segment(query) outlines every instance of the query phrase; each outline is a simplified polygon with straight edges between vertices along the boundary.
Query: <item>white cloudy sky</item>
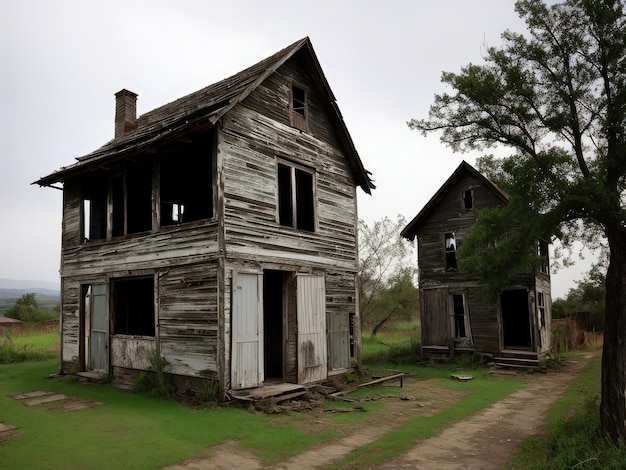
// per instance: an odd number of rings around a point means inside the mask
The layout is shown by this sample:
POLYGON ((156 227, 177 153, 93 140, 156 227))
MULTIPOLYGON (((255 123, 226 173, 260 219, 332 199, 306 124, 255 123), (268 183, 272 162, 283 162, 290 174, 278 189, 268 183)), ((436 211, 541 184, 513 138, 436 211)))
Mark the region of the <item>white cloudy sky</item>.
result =
MULTIPOLYGON (((279 0, 177 0, 91 1, 73 0, 24 0, 0 2, 0 86, 4 96, 0 108, 0 278, 58 281, 61 220, 61 191, 29 184, 105 143, 113 137, 114 93, 123 88, 138 92, 138 115, 226 77, 266 57, 305 36, 309 36, 366 168, 372 172, 378 188, 371 197, 359 192, 359 216, 370 223, 386 215, 394 218, 400 213, 410 220, 464 158, 473 165, 478 154, 454 154, 434 135, 426 138, 406 127, 408 119, 425 117, 434 94, 443 90, 440 80, 441 71, 456 71, 468 62, 480 62, 486 44, 500 45, 500 33, 506 29, 522 31, 523 25, 513 10, 514 0, 321 0, 306 2, 279 0)), ((553 277, 554 297, 563 296, 587 268, 587 262, 553 277)))

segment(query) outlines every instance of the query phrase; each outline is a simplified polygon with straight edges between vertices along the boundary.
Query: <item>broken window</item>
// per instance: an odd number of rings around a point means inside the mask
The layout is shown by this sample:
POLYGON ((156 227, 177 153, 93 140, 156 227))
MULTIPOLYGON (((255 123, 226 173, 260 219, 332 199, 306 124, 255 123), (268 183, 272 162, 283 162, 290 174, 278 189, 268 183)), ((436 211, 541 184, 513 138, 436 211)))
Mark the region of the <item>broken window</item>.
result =
POLYGON ((117 237, 140 232, 150 231, 152 227, 152 169, 150 165, 142 164, 133 164, 129 163, 123 170, 111 175, 111 188, 112 218, 111 236, 117 237))
POLYGON ((454 337, 459 339, 468 337, 467 318, 465 306, 465 300, 463 294, 453 294, 452 297, 452 320, 454 331, 454 337))
POLYGON ((446 270, 457 270, 457 265, 456 254, 457 244, 455 234, 450 232, 444 234, 445 246, 446 270))
POLYGON ((306 94, 304 89, 292 84, 291 95, 291 124, 299 129, 306 130, 306 94))
POLYGON ((540 258, 540 272, 548 274, 549 272, 549 258, 548 243, 543 240, 538 241, 538 255, 540 258))
POLYGON ((209 219, 213 216, 213 173, 212 140, 204 133, 198 140, 179 144, 176 151, 162 158, 160 164, 160 226, 166 226, 209 219))
POLYGON ((472 210, 474 207, 474 202, 473 189, 467 189, 469 190, 462 191, 462 201, 464 209, 468 210, 472 210))
POLYGON ((546 324, 546 312, 545 297, 543 292, 537 292, 537 301, 538 319, 540 328, 544 328, 546 324))
POLYGON ((278 163, 278 216, 280 225, 291 227, 312 232, 315 228, 314 174, 311 170, 284 163, 278 163))
POLYGON ((82 233, 84 241, 106 239, 107 235, 107 224, 108 178, 106 174, 102 172, 95 172, 83 178, 82 185, 83 196, 82 213, 82 233))
POLYGON ((114 334, 149 336, 155 336, 154 280, 152 276, 135 278, 119 279, 112 281, 113 296, 114 320, 114 334))

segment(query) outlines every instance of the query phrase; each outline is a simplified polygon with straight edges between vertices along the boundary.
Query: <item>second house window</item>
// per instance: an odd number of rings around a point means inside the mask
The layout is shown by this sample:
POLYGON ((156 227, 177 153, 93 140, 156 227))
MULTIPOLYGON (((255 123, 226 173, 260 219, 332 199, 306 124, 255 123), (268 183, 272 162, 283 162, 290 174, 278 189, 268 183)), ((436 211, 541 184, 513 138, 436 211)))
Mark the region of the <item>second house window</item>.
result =
POLYGON ((315 230, 314 191, 314 175, 313 171, 308 169, 283 162, 279 162, 277 170, 278 172, 278 218, 280 225, 291 227, 312 232, 315 230))

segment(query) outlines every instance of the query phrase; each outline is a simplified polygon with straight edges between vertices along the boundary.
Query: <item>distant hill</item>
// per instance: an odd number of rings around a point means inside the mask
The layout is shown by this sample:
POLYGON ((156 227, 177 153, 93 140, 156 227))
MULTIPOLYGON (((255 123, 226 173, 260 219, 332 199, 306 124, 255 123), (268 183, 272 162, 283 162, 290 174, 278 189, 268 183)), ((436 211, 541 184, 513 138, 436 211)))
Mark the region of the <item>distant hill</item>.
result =
POLYGON ((56 292, 60 292, 60 282, 52 282, 32 280, 19 280, 0 278, 0 289, 11 289, 28 290, 33 293, 33 289, 38 290, 42 289, 56 292))
POLYGON ((19 299, 22 295, 30 293, 35 293, 35 299, 40 307, 46 309, 51 309, 60 302, 60 286, 54 283, 43 281, 25 281, 6 279, 0 279, 0 314, 14 305, 17 299, 19 299))

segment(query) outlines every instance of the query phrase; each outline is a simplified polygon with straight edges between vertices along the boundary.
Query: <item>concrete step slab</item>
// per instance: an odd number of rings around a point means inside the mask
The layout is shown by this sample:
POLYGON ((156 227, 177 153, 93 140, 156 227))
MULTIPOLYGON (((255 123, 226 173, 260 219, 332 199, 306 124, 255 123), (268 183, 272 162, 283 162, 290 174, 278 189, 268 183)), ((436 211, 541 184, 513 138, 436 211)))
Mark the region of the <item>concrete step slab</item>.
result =
POLYGON ((77 399, 69 402, 63 406, 54 409, 54 411, 59 411, 64 413, 76 411, 87 408, 91 408, 97 406, 103 405, 103 403, 93 400, 85 400, 77 399))
POLYGON ((8 396, 11 398, 16 400, 20 400, 39 397, 51 395, 55 394, 53 393, 55 392, 43 391, 33 391, 35 392, 31 392, 14 395, 8 396))
POLYGON ((67 395, 61 394, 52 394, 54 395, 49 395, 42 398, 26 401, 25 400, 24 404, 29 407, 36 406, 44 404, 57 402, 68 399, 67 395))

